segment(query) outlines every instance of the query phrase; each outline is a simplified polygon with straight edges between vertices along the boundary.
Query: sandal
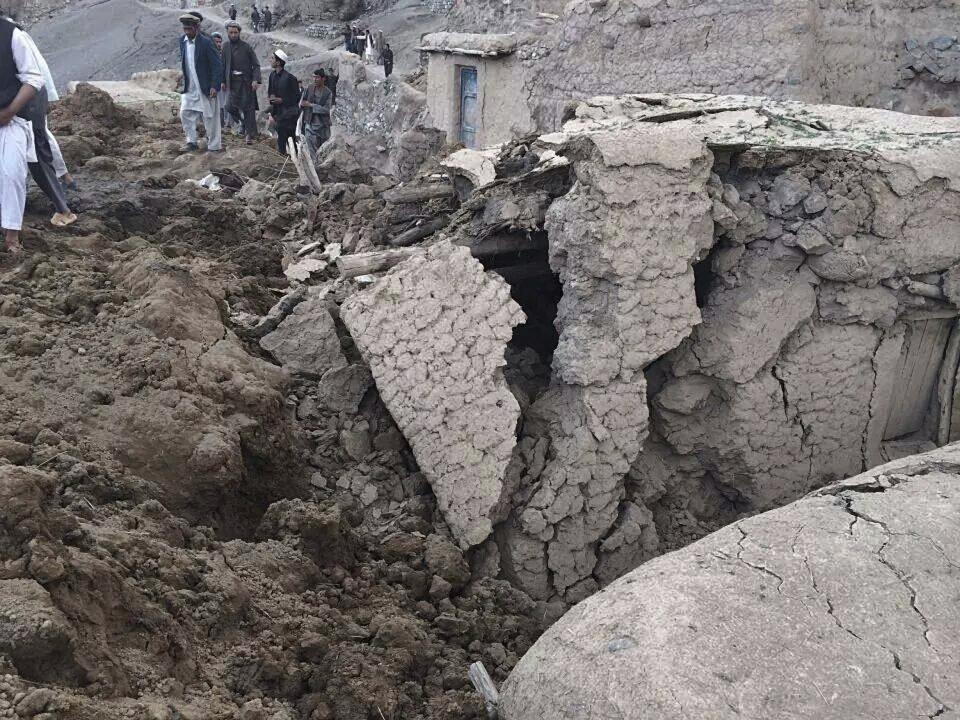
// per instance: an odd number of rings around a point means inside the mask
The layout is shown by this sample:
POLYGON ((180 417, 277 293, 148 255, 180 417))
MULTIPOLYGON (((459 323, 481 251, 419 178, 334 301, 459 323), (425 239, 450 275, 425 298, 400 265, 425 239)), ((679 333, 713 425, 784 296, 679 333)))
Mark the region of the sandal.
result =
POLYGON ((57 227, 67 227, 77 221, 77 215, 71 211, 67 214, 57 212, 51 219, 51 224, 57 227))

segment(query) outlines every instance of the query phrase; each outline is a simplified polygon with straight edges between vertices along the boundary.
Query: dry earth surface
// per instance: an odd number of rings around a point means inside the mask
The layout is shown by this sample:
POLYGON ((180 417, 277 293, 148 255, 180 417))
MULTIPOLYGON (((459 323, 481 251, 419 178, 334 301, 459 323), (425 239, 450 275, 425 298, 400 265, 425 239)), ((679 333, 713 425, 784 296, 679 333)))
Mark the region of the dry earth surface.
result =
MULTIPOLYGON (((305 212, 282 160, 267 144, 232 149, 218 158, 178 155, 181 142, 176 124, 155 125, 116 108, 97 91, 83 89, 55 110, 51 123, 82 186, 75 203, 82 219, 66 231, 47 225, 50 208, 34 187, 29 195, 24 259, 0 258, 0 518, 0 716, 47 720, 178 719, 480 718, 484 712, 466 677, 468 663, 482 659, 500 681, 541 631, 545 609, 501 580, 473 580, 471 570, 449 533, 400 433, 364 376, 324 386, 328 392, 318 396, 317 372, 287 372, 228 317, 263 316, 287 288, 278 241, 305 212), (205 174, 212 164, 264 182, 258 195, 232 198, 182 182, 205 174)), ((342 342, 330 350, 355 358, 351 343, 338 328, 342 342)), ((225 172, 224 185, 241 183, 225 172)))

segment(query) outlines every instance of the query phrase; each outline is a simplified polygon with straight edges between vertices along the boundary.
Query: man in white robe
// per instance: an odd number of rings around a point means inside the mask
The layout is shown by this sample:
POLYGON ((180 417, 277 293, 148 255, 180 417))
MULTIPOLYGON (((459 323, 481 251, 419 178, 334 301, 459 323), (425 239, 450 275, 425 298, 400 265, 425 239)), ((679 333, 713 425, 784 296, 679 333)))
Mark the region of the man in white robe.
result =
POLYGON ((31 122, 18 116, 43 87, 43 76, 26 34, 7 18, 0 18, 0 104, 0 225, 4 234, 5 248, 9 253, 21 252, 20 236, 26 199, 28 163, 36 160, 33 141, 33 130, 31 122))

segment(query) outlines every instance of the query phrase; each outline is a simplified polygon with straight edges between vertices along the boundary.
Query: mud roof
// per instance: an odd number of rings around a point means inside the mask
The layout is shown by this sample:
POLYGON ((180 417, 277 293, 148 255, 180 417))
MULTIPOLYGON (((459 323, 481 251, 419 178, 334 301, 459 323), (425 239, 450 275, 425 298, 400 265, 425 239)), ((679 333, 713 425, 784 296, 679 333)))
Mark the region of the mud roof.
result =
POLYGON ((632 94, 619 96, 599 96, 578 103, 573 118, 558 132, 542 136, 538 142, 542 145, 555 148, 583 136, 626 128, 641 123, 655 123, 664 128, 684 129, 701 138, 710 148, 739 147, 778 150, 844 150, 875 156, 910 167, 922 180, 934 176, 946 178, 953 187, 960 187, 960 119, 907 115, 886 110, 774 100, 764 97, 700 94, 632 94))
POLYGON ((515 33, 502 34, 458 33, 440 32, 424 36, 422 43, 417 49, 421 51, 485 57, 499 57, 512 54, 517 48, 517 37, 515 33))

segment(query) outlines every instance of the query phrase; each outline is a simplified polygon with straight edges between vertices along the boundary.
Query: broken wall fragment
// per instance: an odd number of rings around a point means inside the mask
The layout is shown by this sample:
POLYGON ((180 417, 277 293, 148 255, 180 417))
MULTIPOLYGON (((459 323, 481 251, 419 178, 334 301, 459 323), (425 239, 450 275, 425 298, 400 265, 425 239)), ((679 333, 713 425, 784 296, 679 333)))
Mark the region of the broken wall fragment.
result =
POLYGON ((369 364, 384 403, 403 432, 434 491, 443 514, 460 546, 468 548, 487 539, 500 510, 504 473, 515 443, 520 409, 503 376, 505 348, 515 326, 525 321, 524 313, 510 297, 506 283, 497 276, 486 274, 467 249, 442 243, 396 267, 367 290, 351 296, 342 306, 342 317, 364 359, 369 364))

